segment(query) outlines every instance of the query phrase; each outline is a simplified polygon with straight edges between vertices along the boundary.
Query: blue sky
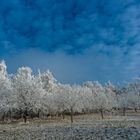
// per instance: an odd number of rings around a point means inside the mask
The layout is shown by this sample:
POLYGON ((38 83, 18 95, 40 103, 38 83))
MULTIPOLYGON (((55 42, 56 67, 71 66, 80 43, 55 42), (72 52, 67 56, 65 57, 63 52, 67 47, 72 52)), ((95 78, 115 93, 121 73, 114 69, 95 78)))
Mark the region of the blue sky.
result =
POLYGON ((140 75, 140 8, 140 0, 64 0, 0 0, 0 58, 5 60, 8 66, 8 71, 13 74, 19 66, 30 66, 35 72, 40 68, 42 72, 49 68, 54 74, 57 79, 61 82, 80 83, 89 80, 98 80, 101 82, 105 82, 109 80, 113 81, 115 83, 125 81, 129 81, 140 75))

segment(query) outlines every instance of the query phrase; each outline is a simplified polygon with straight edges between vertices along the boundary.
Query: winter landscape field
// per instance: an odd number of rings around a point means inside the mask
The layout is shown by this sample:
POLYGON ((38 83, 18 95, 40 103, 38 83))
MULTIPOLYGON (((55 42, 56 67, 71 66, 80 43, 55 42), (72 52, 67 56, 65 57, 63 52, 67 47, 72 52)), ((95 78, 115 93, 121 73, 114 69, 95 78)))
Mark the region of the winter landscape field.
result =
POLYGON ((140 0, 0 0, 0 140, 140 140, 140 0))

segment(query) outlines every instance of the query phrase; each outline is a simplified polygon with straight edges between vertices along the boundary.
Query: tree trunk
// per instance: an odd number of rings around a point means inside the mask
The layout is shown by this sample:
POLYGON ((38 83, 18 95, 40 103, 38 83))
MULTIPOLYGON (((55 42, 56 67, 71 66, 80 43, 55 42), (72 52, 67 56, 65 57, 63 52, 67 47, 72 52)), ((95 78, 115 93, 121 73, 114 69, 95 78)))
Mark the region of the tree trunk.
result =
POLYGON ((124 106, 123 111, 123 116, 127 115, 126 114, 126 108, 124 106))
POLYGON ((135 108, 135 112, 137 112, 137 108, 135 108))
POLYGON ((104 119, 103 110, 101 109, 100 108, 101 118, 104 119))
POLYGON ((25 114, 23 117, 24 121, 25 124, 27 122, 27 118, 25 114))
POLYGON ((25 124, 27 121, 27 109, 26 109, 23 114, 23 119, 25 124))
POLYGON ((65 112, 62 113, 62 118, 65 119, 65 112))
POLYGON ((37 115, 38 118, 40 118, 40 110, 38 110, 37 115))
POLYGON ((12 113, 10 109, 9 111, 9 118, 11 121, 12 117, 12 113))
POLYGON ((2 116, 2 119, 1 119, 4 123, 5 119, 5 111, 2 116))
POLYGON ((70 117, 71 115, 71 123, 73 123, 73 108, 71 108, 70 117))

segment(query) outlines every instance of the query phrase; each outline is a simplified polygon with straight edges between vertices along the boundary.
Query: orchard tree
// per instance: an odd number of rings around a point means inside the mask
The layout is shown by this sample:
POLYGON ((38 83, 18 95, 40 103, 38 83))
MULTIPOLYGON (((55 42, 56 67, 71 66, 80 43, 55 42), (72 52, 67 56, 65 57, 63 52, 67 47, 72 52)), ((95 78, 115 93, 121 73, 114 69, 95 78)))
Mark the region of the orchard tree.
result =
POLYGON ((112 107, 112 106, 106 93, 106 89, 98 82, 95 82, 94 84, 95 88, 94 93, 95 91, 94 99, 95 97, 95 106, 96 110, 98 110, 101 114, 102 119, 104 119, 104 113, 106 110, 110 110, 112 107))
POLYGON ((39 73, 39 75, 43 84, 43 88, 44 88, 46 92, 52 92, 56 85, 57 85, 57 81, 54 77, 52 73, 48 70, 48 71, 43 73, 39 73))
POLYGON ((139 108, 140 98, 138 94, 132 93, 128 93, 127 96, 128 106, 130 109, 134 109, 135 111, 136 113, 138 108, 139 108))
POLYGON ((32 111, 35 115, 37 113, 36 111, 40 109, 41 103, 40 104, 41 99, 44 94, 44 90, 43 89, 42 84, 37 78, 32 75, 32 71, 31 68, 27 67, 21 67, 20 69, 19 67, 17 74, 16 73, 13 77, 13 85, 15 92, 17 96, 17 102, 18 110, 22 112, 22 116, 24 120, 25 124, 26 123, 27 117, 32 111))
MULTIPOLYGON (((96 107, 95 106, 96 102, 95 101, 95 97, 97 93, 96 85, 99 84, 96 80, 96 82, 88 81, 84 83, 83 86, 87 88, 86 89, 88 92, 88 94, 86 94, 86 99, 88 99, 89 106, 88 104, 89 108, 89 112, 97 111, 96 107)), ((84 96, 85 98, 85 95, 84 96)))
POLYGON ((66 84, 68 85, 63 85, 63 90, 62 90, 64 98, 66 99, 65 104, 66 102, 66 109, 70 114, 71 119, 71 123, 73 123, 73 119, 74 111, 75 113, 77 109, 78 111, 79 95, 76 93, 79 92, 76 88, 71 86, 72 85, 66 84))
POLYGON ((136 110, 140 108, 140 79, 139 78, 137 79, 132 83, 128 85, 128 89, 129 99, 128 98, 129 102, 129 106, 135 110, 136 112, 138 111, 136 110))
POLYGON ((116 87, 109 81, 104 88, 105 89, 105 93, 109 101, 111 107, 113 108, 117 108, 117 96, 116 91, 117 93, 117 87, 116 87))
POLYGON ((43 85, 43 89, 45 90, 45 94, 43 96, 42 101, 41 99, 42 105, 43 114, 47 115, 51 115, 52 116, 56 114, 57 110, 57 106, 55 104, 55 98, 56 92, 58 88, 57 81, 54 77, 52 73, 48 70, 48 71, 43 73, 39 73, 39 76, 41 81, 43 85))
POLYGON ((106 110, 110 110, 112 107, 111 101, 111 97, 109 93, 107 92, 110 91, 106 89, 97 81, 93 82, 89 81, 85 83, 84 82, 84 86, 85 86, 91 89, 91 94, 89 96, 89 101, 93 109, 94 110, 99 111, 101 114, 102 120, 104 117, 104 113, 106 110), (110 97, 110 101, 109 99, 110 97))
POLYGON ((95 111, 95 87, 93 83, 94 82, 88 81, 84 83, 83 86, 84 87, 83 98, 82 97, 84 106, 86 108, 86 110, 85 108, 86 112, 90 113, 95 111))
POLYGON ((55 103, 58 108, 58 114, 61 114, 64 120, 65 117, 65 114, 67 110, 67 99, 65 85, 61 84, 58 84, 58 87, 56 92, 55 93, 55 103))
POLYGON ((43 115, 48 116, 48 115, 52 117, 56 115, 58 111, 58 107, 56 103, 56 94, 53 90, 53 92, 46 92, 45 90, 45 93, 42 98, 41 101, 42 106, 41 104, 41 106, 43 114, 43 115))
POLYGON ((94 104, 94 98, 93 94, 94 94, 90 88, 85 85, 83 85, 80 89, 80 100, 82 107, 82 113, 89 113, 93 112, 94 104))
POLYGON ((126 93, 121 93, 123 94, 119 94, 117 95, 118 105, 119 108, 123 110, 122 111, 123 116, 127 115, 126 114, 126 109, 128 108, 129 104, 128 99, 129 95, 126 93))
POLYGON ((13 90, 11 85, 11 81, 9 75, 7 73, 7 67, 4 61, 3 60, 0 64, 0 111, 2 115, 3 113, 2 118, 4 121, 5 117, 6 114, 7 116, 8 112, 11 117, 12 108, 13 109, 15 105, 15 97, 13 93, 13 90))

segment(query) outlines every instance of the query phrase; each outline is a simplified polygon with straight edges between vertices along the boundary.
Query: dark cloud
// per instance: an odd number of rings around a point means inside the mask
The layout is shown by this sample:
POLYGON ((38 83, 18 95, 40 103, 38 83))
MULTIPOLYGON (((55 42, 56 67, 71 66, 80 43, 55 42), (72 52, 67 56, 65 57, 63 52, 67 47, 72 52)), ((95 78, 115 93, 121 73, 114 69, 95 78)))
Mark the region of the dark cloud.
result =
MULTIPOLYGON (((135 0, 128 0, 124 1, 120 0, 87 0, 37 0, 1 0, 0 3, 1 7, 0 12, 0 42, 7 41, 11 43, 16 49, 23 48, 27 48, 32 47, 41 48, 48 51, 54 51, 58 49, 62 49, 66 52, 71 53, 75 53, 80 52, 86 48, 93 46, 94 44, 103 43, 107 45, 115 45, 119 46, 132 45, 136 42, 139 37, 137 27, 139 27, 139 22, 136 22, 140 19, 139 16, 140 11, 139 10, 140 3, 135 0)), ((5 47, 2 42, 0 47, 5 47)))

